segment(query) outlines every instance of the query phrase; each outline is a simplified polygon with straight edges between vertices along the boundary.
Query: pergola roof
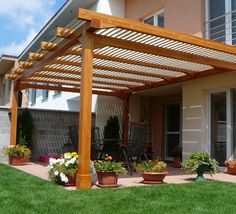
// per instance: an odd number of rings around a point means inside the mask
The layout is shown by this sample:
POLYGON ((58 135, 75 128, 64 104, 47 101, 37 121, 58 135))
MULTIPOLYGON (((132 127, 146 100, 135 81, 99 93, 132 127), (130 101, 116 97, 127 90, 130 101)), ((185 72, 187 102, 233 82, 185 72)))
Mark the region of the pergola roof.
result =
POLYGON ((48 42, 42 41, 40 50, 36 53, 29 53, 29 60, 20 63, 20 68, 14 70, 5 78, 15 80, 19 85, 19 89, 30 88, 28 87, 49 89, 52 85, 63 85, 63 87, 53 87, 57 90, 72 91, 79 91, 80 87, 82 58, 82 46, 83 48, 82 36, 85 32, 92 37, 94 42, 93 57, 93 85, 94 93, 117 94, 124 94, 146 89, 174 83, 199 77, 232 70, 236 70, 236 48, 228 45, 184 34, 121 18, 114 17, 90 11, 83 9, 79 9, 77 18, 82 21, 76 29, 70 28, 57 28, 57 40, 54 42, 48 42))

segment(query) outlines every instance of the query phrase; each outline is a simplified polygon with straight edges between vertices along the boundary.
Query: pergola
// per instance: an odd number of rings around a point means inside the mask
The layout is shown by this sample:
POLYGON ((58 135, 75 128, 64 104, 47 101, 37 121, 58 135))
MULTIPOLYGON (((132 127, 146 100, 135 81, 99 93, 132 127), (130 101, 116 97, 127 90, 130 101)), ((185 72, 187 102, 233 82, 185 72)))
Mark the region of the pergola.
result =
POLYGON ((75 92, 80 93, 79 145, 79 170, 77 176, 76 187, 82 189, 91 189, 90 162, 91 132, 91 106, 92 94, 98 94, 118 97, 124 100, 123 117, 123 137, 126 141, 128 137, 128 125, 129 97, 132 92, 148 89, 214 74, 236 70, 236 48, 223 44, 145 24, 125 19, 102 14, 80 8, 76 17, 78 25, 75 27, 67 27, 65 28, 57 27, 56 32, 56 36, 54 41, 42 41, 40 49, 35 53, 29 53, 29 58, 25 61, 19 61, 20 67, 12 70, 12 72, 5 77, 9 80, 14 80, 14 86, 12 100, 11 144, 16 145, 17 117, 17 109, 18 91, 29 88, 75 92))

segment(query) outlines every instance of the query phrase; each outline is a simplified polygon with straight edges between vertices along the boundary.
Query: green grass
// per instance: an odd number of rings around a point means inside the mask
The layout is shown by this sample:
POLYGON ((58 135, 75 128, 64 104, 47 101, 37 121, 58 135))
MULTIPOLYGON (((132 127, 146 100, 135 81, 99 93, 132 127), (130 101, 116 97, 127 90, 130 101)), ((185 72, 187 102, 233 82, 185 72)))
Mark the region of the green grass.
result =
POLYGON ((162 185, 139 187, 116 189, 100 189, 81 191, 68 191, 59 186, 30 175, 0 163, 0 213, 3 214, 41 213, 46 214, 57 214, 61 213, 65 214, 82 213, 82 214, 91 213, 97 214, 102 213, 109 213, 113 214, 118 213, 142 213, 146 214, 153 213, 159 213, 163 214, 170 213, 215 213, 236 213, 236 185, 228 183, 210 181, 201 183, 192 182, 188 184, 174 185, 162 185))

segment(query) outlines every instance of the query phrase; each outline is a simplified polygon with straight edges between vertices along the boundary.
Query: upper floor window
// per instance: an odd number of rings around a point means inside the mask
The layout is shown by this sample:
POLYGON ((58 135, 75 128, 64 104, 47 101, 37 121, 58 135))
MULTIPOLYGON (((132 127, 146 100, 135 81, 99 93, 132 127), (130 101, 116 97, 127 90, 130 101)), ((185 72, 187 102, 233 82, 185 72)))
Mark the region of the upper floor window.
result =
POLYGON ((144 19, 144 23, 150 24, 155 26, 164 27, 164 11, 162 11, 164 10, 160 11, 157 13, 149 17, 144 19))
POLYGON ((236 0, 206 0, 206 38, 228 44, 232 44, 232 45, 236 44, 236 0))

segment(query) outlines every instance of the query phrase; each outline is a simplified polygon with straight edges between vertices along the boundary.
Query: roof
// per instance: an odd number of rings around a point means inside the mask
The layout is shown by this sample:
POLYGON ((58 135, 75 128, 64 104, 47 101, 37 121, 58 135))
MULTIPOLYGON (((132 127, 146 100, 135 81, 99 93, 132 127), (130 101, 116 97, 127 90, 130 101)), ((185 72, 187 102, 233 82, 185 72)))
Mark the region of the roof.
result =
POLYGON ((6 55, 2 55, 0 58, 0 75, 7 74, 5 73, 9 72, 10 69, 13 68, 14 65, 17 59, 17 57, 16 56, 6 55))
POLYGON ((90 37, 94 40, 93 59, 93 89, 114 94, 124 94, 179 82, 205 76, 229 71, 236 70, 236 49, 235 47, 173 31, 126 19, 106 15, 83 9, 79 9, 77 17, 79 23, 76 28, 70 27, 62 28, 58 27, 56 31, 57 39, 52 42, 41 42, 41 49, 34 53, 30 53, 28 60, 20 63, 20 69, 16 69, 6 78, 15 80, 27 87, 33 86, 30 83, 47 84, 57 84, 65 86, 69 92, 75 89, 80 89, 81 75, 81 67, 83 63, 82 51, 83 43, 82 34, 90 37))

